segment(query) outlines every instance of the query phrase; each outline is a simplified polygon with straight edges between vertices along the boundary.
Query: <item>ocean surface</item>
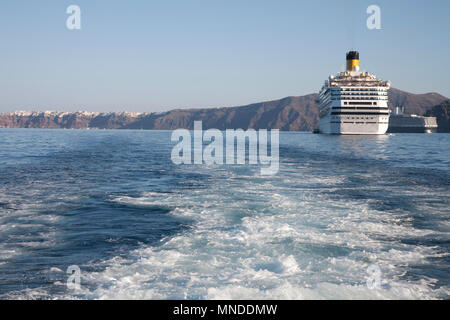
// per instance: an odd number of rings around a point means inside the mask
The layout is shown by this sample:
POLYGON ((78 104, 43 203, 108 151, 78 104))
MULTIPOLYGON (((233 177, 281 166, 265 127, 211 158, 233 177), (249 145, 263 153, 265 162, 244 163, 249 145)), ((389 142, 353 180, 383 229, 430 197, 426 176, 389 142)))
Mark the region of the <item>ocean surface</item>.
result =
POLYGON ((280 170, 276 176, 261 176, 259 165, 174 165, 170 158, 172 147, 169 131, 0 129, 0 298, 9 299, 343 299, 450 299, 450 134, 397 134, 382 136, 331 136, 306 133, 280 133, 280 170), (80 290, 67 288, 68 266, 77 265, 81 269, 80 290), (379 287, 367 286, 373 266, 379 270, 379 287))

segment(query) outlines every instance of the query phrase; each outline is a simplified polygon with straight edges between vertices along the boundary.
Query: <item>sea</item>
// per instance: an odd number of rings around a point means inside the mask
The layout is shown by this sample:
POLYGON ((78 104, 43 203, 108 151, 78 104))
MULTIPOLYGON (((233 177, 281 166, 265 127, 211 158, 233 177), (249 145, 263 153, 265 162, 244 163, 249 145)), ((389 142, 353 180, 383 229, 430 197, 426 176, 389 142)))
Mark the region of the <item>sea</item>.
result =
POLYGON ((176 165, 171 160, 171 131, 18 129, 0 129, 0 299, 450 299, 450 134, 394 134, 378 136, 335 136, 296 132, 280 132, 279 173, 271 176, 261 176, 260 165, 176 165))

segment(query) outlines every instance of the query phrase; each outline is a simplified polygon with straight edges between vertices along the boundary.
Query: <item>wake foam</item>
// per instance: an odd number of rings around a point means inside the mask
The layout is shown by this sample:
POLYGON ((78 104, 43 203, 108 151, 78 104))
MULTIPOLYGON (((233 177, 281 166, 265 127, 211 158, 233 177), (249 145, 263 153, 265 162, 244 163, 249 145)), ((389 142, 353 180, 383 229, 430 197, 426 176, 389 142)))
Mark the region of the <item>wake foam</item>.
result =
MULTIPOLYGON (((195 221, 193 228, 163 241, 158 246, 144 247, 134 251, 124 260, 107 262, 108 267, 101 272, 84 275, 86 281, 95 284, 96 289, 84 291, 82 296, 97 299, 424 299, 449 298, 449 288, 444 286, 436 286, 437 280, 432 277, 422 277, 419 281, 407 276, 412 267, 430 264, 429 259, 447 257, 448 253, 440 251, 438 247, 417 244, 413 244, 413 240, 439 236, 439 232, 426 229, 416 229, 404 216, 372 210, 365 202, 333 200, 309 187, 318 183, 316 176, 312 182, 303 180, 301 189, 291 186, 299 182, 301 173, 290 172, 290 176, 299 174, 299 179, 287 180, 261 179, 250 173, 246 177, 230 178, 218 173, 217 179, 208 191, 191 189, 178 193, 161 194, 149 193, 137 198, 122 197, 114 200, 135 205, 165 206, 172 209, 169 214, 180 217, 188 217, 195 221), (369 289, 365 283, 368 277, 367 268, 374 263, 382 270, 380 289, 369 289)), ((322 183, 334 184, 329 178, 322 183)))

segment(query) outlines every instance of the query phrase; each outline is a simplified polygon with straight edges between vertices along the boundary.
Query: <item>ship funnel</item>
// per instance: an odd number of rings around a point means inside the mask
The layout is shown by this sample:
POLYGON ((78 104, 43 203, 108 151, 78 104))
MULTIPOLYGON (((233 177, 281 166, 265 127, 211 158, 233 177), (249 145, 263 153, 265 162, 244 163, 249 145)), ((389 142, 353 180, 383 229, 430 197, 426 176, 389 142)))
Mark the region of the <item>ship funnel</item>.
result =
POLYGON ((349 51, 346 55, 346 62, 347 60, 346 69, 348 71, 353 71, 355 66, 358 66, 358 70, 359 68, 359 52, 355 51, 349 51))

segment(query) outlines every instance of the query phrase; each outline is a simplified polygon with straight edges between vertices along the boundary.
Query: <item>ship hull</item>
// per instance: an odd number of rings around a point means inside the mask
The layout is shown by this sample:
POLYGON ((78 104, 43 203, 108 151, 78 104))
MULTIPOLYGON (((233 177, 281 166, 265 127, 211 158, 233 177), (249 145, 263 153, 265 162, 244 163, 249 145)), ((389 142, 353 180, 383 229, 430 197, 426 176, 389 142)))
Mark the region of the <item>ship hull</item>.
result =
POLYGON ((387 133, 435 133, 437 132, 437 128, 416 127, 389 127, 387 133))
POLYGON ((320 119, 319 124, 319 132, 325 134, 348 135, 382 135, 386 133, 388 128, 388 124, 386 120, 375 122, 377 121, 341 121, 331 120, 331 115, 327 115, 320 119))
MULTIPOLYGON (((388 133, 436 133, 438 125, 435 117, 428 117, 413 115, 394 115, 390 117, 388 133)), ((398 110, 395 111, 398 112, 398 110)))

